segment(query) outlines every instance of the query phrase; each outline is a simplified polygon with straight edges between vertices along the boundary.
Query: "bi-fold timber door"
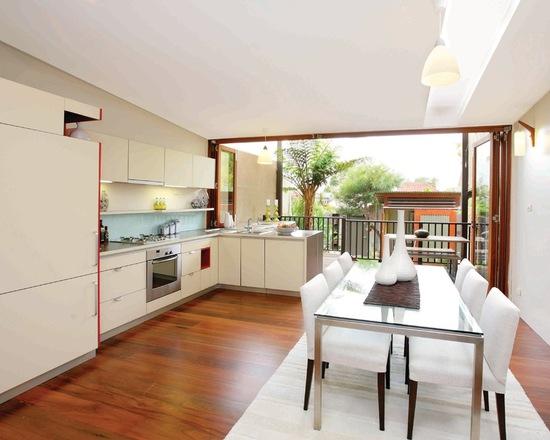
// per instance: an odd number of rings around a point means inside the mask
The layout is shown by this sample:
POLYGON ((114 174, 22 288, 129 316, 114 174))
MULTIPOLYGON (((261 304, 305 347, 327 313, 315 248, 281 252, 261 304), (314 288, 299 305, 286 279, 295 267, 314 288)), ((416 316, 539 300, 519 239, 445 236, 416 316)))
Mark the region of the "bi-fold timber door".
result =
POLYGON ((511 157, 511 151, 510 132, 501 131, 475 137, 470 144, 471 160, 471 185, 472 193, 469 216, 471 224, 470 237, 470 259, 478 271, 488 280, 491 287, 498 287, 507 294, 509 250, 510 187, 511 157))

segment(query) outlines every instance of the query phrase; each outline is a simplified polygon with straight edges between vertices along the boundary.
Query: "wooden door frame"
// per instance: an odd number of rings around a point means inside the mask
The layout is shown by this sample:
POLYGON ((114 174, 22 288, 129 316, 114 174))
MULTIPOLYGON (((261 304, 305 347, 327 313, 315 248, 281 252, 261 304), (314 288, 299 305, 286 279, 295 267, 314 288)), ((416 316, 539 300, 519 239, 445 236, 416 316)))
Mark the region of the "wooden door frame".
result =
POLYGON ((472 214, 470 230, 470 261, 475 262, 476 211, 477 151, 478 147, 490 141, 490 172, 489 211, 488 215, 489 225, 489 234, 487 270, 490 287, 497 287, 508 295, 508 274, 510 239, 510 202, 511 180, 511 130, 494 131, 472 145, 472 165, 471 169, 472 193, 472 214))
MULTIPOLYGON (((493 240, 499 240, 493 243, 493 248, 499 251, 489 256, 499 260, 493 260, 492 264, 498 263, 498 268, 490 282, 491 286, 499 287, 506 295, 508 288, 508 273, 510 238, 510 201, 511 179, 511 135, 512 127, 509 123, 505 125, 493 125, 437 128, 393 130, 383 130, 348 132, 293 134, 281 135, 226 138, 212 139, 208 141, 211 150, 222 144, 270 141, 284 141, 310 139, 350 138, 411 135, 448 134, 489 133, 492 139, 496 133, 499 138, 499 151, 498 160, 492 161, 491 170, 491 184, 498 188, 499 199, 492 200, 496 203, 500 202, 495 209, 499 214, 498 234, 491 234, 491 227, 495 228, 491 217, 489 237, 495 236, 493 240)), ((475 201, 474 185, 472 191, 472 200, 475 201)), ((496 142, 491 143, 496 146, 496 142)))
POLYGON ((224 227, 223 221, 219 218, 221 202, 219 195, 221 176, 220 158, 222 152, 232 153, 234 157, 233 198, 233 205, 234 217, 237 211, 237 150, 234 149, 221 144, 214 143, 209 141, 209 157, 216 158, 215 173, 215 189, 209 191, 210 198, 209 207, 214 208, 214 211, 209 211, 207 218, 207 226, 211 228, 218 227, 224 227))

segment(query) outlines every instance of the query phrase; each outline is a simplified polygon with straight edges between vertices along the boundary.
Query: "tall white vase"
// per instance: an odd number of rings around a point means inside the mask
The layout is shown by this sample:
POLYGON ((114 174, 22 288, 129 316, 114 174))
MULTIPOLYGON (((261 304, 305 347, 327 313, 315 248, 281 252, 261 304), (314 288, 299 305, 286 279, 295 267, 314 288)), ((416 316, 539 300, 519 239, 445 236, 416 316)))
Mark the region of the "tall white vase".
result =
POLYGON ((416 277, 416 269, 413 262, 408 253, 406 247, 405 235, 404 210, 397 210, 398 219, 395 245, 390 259, 396 273, 397 281, 410 281, 416 277))
POLYGON ((396 269, 390 257, 389 246, 388 240, 384 238, 383 243, 383 257, 382 262, 377 271, 375 275, 375 279, 376 283, 383 285, 391 285, 395 284, 397 280, 397 276, 396 269))

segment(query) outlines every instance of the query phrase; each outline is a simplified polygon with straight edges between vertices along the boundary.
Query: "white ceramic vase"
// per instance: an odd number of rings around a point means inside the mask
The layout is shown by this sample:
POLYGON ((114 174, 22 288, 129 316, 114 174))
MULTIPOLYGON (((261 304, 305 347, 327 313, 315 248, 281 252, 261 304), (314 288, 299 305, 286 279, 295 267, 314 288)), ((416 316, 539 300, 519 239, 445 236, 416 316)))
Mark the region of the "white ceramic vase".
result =
POLYGON ((383 257, 382 262, 377 271, 375 275, 375 279, 376 283, 383 285, 392 285, 396 283, 397 279, 397 274, 393 263, 389 254, 389 244, 387 239, 384 239, 383 246, 383 257))
POLYGON ((404 210, 397 210, 398 218, 395 245, 391 256, 390 261, 393 266, 396 273, 397 281, 410 281, 416 277, 416 269, 413 262, 408 253, 406 247, 405 235, 404 210))

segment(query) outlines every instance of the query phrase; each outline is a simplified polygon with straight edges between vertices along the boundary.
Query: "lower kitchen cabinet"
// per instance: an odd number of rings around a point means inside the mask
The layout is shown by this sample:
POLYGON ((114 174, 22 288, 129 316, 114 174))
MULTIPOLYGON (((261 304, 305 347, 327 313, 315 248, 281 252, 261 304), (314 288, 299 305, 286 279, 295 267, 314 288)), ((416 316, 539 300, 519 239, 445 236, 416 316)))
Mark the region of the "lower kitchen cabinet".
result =
POLYGON ((151 313, 162 308, 170 305, 182 299, 183 299, 183 290, 178 291, 162 297, 150 302, 146 303, 146 313, 151 313))
POLYGON ((111 270, 101 272, 101 302, 106 301, 114 298, 123 296, 136 291, 146 289, 146 262, 141 263, 117 267, 111 270))
POLYGON ((241 286, 263 288, 265 287, 264 272, 264 262, 265 240, 253 238, 241 238, 241 286))
POLYGON ((292 291, 299 291, 301 286, 305 283, 306 279, 305 268, 305 249, 303 241, 280 240, 265 240, 265 287, 269 289, 292 291))
POLYGON ((101 314, 100 327, 102 333, 106 332, 136 319, 146 314, 146 290, 144 289, 139 291, 116 297, 107 301, 101 303, 101 314))
POLYGON ((193 273, 186 275, 182 277, 182 297, 185 298, 198 292, 201 290, 201 270, 193 273))
POLYGON ((219 277, 219 283, 222 284, 240 286, 241 284, 241 276, 240 241, 240 237, 219 237, 218 241, 219 251, 218 267, 219 277))
POLYGON ((0 393, 8 390, 96 349, 98 340, 97 335, 98 316, 97 293, 97 273, 67 280, 0 295, 0 344, 2 356, 0 362, 0 393))

